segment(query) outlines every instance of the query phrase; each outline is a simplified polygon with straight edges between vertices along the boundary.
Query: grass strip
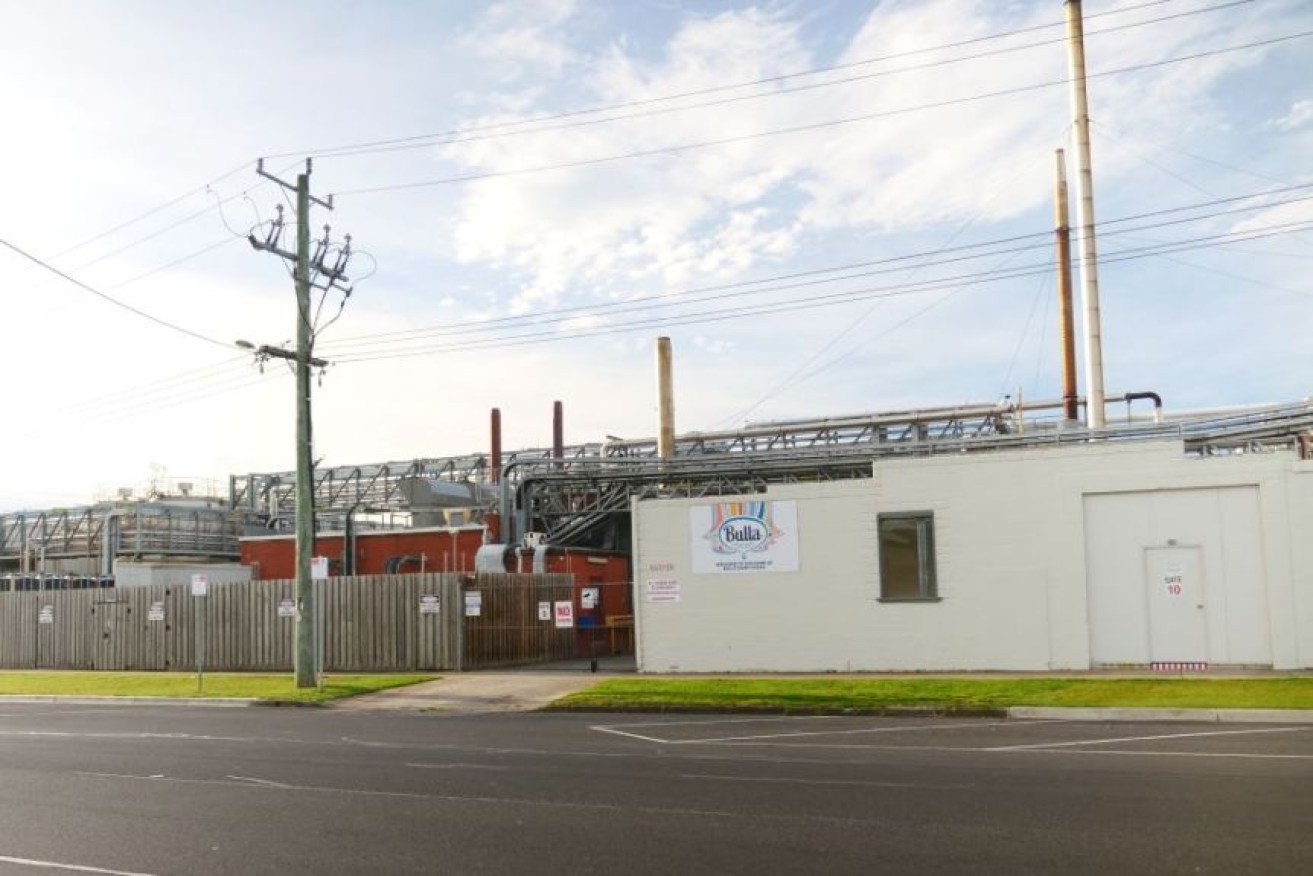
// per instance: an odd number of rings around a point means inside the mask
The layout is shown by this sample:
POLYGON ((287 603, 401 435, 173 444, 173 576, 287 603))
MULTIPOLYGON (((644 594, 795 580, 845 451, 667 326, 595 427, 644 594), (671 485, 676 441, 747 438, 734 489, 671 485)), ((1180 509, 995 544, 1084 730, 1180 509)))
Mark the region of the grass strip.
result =
POLYGON ((960 709, 1003 708, 1008 706, 1313 709, 1313 677, 1286 678, 1112 678, 1108 679, 1066 678, 980 679, 952 678, 881 679, 865 678, 627 678, 606 680, 590 688, 555 701, 550 708, 618 710, 774 710, 792 712, 871 710, 905 707, 960 709))
POLYGON ((267 701, 297 703, 318 703, 432 680, 439 676, 423 674, 326 675, 321 688, 297 689, 292 674, 206 673, 202 692, 198 693, 196 674, 173 672, 35 672, 0 672, 0 694, 17 695, 111 696, 183 698, 200 696, 207 698, 252 698, 267 701))

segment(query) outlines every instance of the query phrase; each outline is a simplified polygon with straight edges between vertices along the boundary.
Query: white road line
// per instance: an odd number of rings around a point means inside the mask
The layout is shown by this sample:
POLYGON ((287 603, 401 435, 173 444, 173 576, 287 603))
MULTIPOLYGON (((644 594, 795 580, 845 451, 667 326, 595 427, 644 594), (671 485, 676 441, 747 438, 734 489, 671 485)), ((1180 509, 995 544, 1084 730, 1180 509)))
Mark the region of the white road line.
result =
POLYGON ((818 780, 787 777, 752 777, 706 774, 680 774, 680 779, 720 781, 748 783, 764 783, 818 786, 845 786, 902 789, 948 790, 966 790, 975 786, 967 784, 937 785, 920 783, 877 781, 845 780, 818 780))
POLYGON ((286 790, 292 788, 293 786, 276 781, 252 777, 233 775, 228 775, 224 778, 251 783, 255 785, 286 790))
POLYGON ((707 738, 666 741, 670 744, 685 744, 716 743, 806 737, 908 732, 909 731, 933 731, 951 729, 971 729, 998 726, 1017 726, 1017 722, 1004 720, 995 722, 923 725, 887 726, 841 730, 826 730, 707 738))
POLYGON ((1023 745, 991 747, 979 749, 983 751, 1015 751, 1074 747, 1109 744, 1123 742, 1146 741, 1221 736, 1295 732, 1308 730, 1308 727, 1280 727, 1274 728, 1197 732, 1129 737, 1119 737, 1061 742, 1041 743, 1023 745))
POLYGON ((831 720, 853 716, 831 715, 763 715, 755 717, 724 719, 710 719, 644 722, 620 725, 606 725, 610 726, 645 727, 691 726, 700 726, 724 724, 755 723, 785 722, 831 720))
POLYGON ((1175 752, 1109 749, 1067 749, 1056 751, 1041 749, 1032 749, 1017 753, 1038 754, 1050 753, 1064 755, 1121 755, 1138 756, 1254 759, 1284 759, 1313 760, 1313 755, 1295 754, 1234 753, 1218 752, 1175 752))
POLYGON ((127 871, 90 866, 70 864, 41 860, 0 855, 0 863, 8 863, 37 868, 54 869, 76 872, 99 874, 108 874, 108 876, 152 876, 148 874, 134 871, 127 871))
MULTIPOLYGON (((918 725, 912 724, 890 725, 868 728, 804 731, 784 733, 769 733, 749 735, 682 739, 669 739, 631 732, 628 728, 663 726, 706 726, 723 723, 746 723, 750 721, 676 722, 589 726, 590 730, 661 744, 678 745, 703 744, 817 736, 832 736, 877 733, 891 733, 911 731, 972 729, 1003 726, 1012 727, 1039 724, 1053 724, 1070 723, 1062 720, 1039 719, 1024 721, 1011 720, 976 722, 954 719, 953 723, 941 723, 933 725, 918 725)), ((843 716, 812 716, 830 718, 843 716)))
MULTIPOLYGON (((355 796, 445 803, 575 810, 636 813, 685 818, 716 818, 802 822, 817 822, 850 825, 871 825, 876 823, 875 819, 846 816, 832 816, 802 813, 786 814, 723 810, 581 802, 553 799, 538 799, 473 795, 433 794, 324 786, 251 784, 224 779, 150 778, 154 780, 176 784, 234 788, 257 791, 355 796)), ((92 871, 112 874, 116 876, 150 876, 150 874, 120 874, 115 871, 92 871)), ((126 779, 143 779, 147 777, 121 776, 126 779)))
MULTIPOLYGON (((625 731, 614 727, 600 726, 591 726, 589 729, 599 732, 621 736, 659 744, 668 744, 669 740, 659 738, 625 731)), ((632 725, 635 726, 647 726, 645 725, 632 725)))
POLYGON ((466 763, 406 763, 405 767, 442 770, 449 769, 487 770, 494 771, 508 771, 512 767, 505 765, 501 765, 466 763))

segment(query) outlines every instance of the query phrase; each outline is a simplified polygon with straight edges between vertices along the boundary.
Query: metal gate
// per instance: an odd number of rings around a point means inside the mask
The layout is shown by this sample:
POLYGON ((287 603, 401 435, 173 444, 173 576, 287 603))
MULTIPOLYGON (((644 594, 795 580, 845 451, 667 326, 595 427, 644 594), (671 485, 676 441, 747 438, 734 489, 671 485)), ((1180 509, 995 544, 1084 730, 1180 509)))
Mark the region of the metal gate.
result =
POLYGON ((576 636, 572 609, 568 616, 570 622, 567 626, 557 612, 560 606, 574 606, 574 578, 569 575, 480 575, 466 581, 463 587, 463 669, 542 663, 569 659, 576 656, 576 636))

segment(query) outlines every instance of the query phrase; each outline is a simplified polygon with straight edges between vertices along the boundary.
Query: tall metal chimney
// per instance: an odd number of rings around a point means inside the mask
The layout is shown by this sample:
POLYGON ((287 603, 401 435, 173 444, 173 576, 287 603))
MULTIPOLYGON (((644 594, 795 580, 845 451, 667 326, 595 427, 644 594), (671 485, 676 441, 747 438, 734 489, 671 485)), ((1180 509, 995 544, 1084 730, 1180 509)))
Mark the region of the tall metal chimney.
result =
POLYGON ((553 407, 553 424, 552 455, 554 459, 562 460, 564 456, 563 421, 563 403, 559 400, 554 402, 553 407))
POLYGON ((1078 399, 1076 378, 1074 324, 1072 305, 1071 255, 1068 192, 1064 151, 1059 148, 1056 153, 1055 216, 1056 257, 1058 274, 1059 322, 1062 363, 1062 382, 1064 418, 1070 422, 1078 419, 1078 399))
POLYGON ((657 358, 659 410, 658 457, 662 459, 670 459, 674 457, 675 434, 673 390, 673 375, 672 348, 670 338, 662 336, 657 339, 657 358))
POLYGON ((1078 171, 1076 186, 1080 212, 1080 252, 1084 315, 1087 409, 1087 425, 1091 428, 1102 428, 1105 424, 1102 348, 1091 160, 1082 13, 1081 0, 1066 0, 1066 9, 1071 90, 1078 171))
POLYGON ((501 414, 499 408, 492 408, 490 420, 490 437, 491 441, 490 460, 490 483, 495 484, 499 483, 502 465, 502 437, 501 414))

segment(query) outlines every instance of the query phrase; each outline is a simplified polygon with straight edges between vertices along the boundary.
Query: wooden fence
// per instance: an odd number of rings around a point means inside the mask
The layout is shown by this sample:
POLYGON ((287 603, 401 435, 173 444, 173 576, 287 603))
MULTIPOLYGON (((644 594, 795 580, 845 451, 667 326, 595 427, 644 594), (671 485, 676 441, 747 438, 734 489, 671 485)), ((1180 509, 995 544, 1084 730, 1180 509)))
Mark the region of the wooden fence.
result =
MULTIPOLYGON (((294 651, 294 581, 278 580, 209 585, 206 597, 191 596, 190 587, 157 586, 0 594, 0 669, 190 670, 196 666, 198 644, 203 643, 205 668, 215 671, 291 671, 294 651)), ((503 627, 536 615, 539 598, 569 599, 571 576, 421 574, 331 578, 315 582, 320 601, 321 657, 325 671, 421 671, 462 669, 471 655, 470 667, 541 661, 570 655, 550 622, 535 622, 542 634, 512 636, 503 627), (482 614, 469 617, 465 592, 480 593, 482 614)))

